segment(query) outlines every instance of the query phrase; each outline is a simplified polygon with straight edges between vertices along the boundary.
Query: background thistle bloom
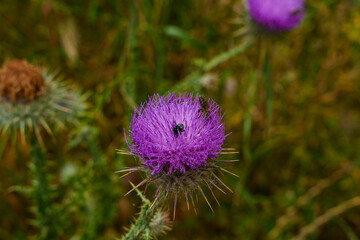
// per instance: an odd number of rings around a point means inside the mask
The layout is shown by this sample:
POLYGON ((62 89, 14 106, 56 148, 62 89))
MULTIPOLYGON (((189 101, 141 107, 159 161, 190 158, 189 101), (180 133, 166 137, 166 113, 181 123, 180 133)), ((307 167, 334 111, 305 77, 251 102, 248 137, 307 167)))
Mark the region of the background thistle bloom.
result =
POLYGON ((197 97, 193 98, 193 94, 186 94, 177 96, 171 93, 166 96, 155 95, 149 98, 148 102, 144 104, 138 109, 136 109, 130 126, 130 133, 131 141, 127 141, 130 149, 129 153, 138 156, 142 162, 141 166, 131 168, 123 171, 131 172, 141 170, 147 172, 148 178, 141 182, 137 187, 154 180, 159 186, 155 199, 160 196, 164 190, 175 195, 175 206, 178 193, 183 192, 188 202, 187 194, 196 189, 199 190, 206 200, 208 202, 200 186, 204 182, 211 191, 212 187, 220 188, 215 183, 214 178, 222 184, 226 186, 215 174, 214 170, 226 170, 215 165, 215 163, 222 160, 215 160, 222 152, 222 146, 226 137, 225 132, 225 126, 222 120, 223 116, 219 107, 214 101, 210 101, 197 97))
POLYGON ((25 61, 13 60, 15 61, 6 62, 0 71, 0 131, 5 132, 10 131, 15 134, 19 131, 23 140, 25 140, 26 131, 34 131, 41 142, 40 128, 44 128, 49 134, 52 134, 51 123, 55 123, 63 127, 66 121, 76 121, 77 116, 85 107, 82 97, 78 94, 69 90, 67 86, 62 82, 57 81, 56 76, 42 69, 31 66, 25 61))
POLYGON ((278 32, 291 30, 297 26, 301 21, 304 16, 305 10, 305 5, 303 0, 248 0, 248 5, 250 14, 253 19, 259 24, 267 30, 272 31, 278 31, 278 32))

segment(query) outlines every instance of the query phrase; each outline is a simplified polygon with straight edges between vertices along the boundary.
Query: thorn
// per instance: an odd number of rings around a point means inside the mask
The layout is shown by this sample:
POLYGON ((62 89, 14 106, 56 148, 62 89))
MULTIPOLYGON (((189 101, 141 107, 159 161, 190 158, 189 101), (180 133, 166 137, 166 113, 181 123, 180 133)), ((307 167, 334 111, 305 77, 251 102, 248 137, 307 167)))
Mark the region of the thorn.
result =
POLYGON ((162 189, 160 185, 157 189, 153 198, 153 203, 154 201, 158 195, 160 190, 162 189))
POLYGON ((190 195, 190 196, 192 203, 195 214, 197 215, 197 213, 195 205, 194 200, 192 195, 190 195))
POLYGON ((131 152, 119 149, 116 150, 118 154, 129 155, 135 155, 131 152))
POLYGON ((145 195, 149 184, 149 182, 147 182, 145 186, 144 193, 145 195))
POLYGON ((170 191, 170 189, 172 185, 170 183, 168 186, 167 192, 165 196, 166 199, 170 191))
POLYGON ((125 177, 126 176, 132 173, 133 172, 129 172, 125 174, 121 176, 120 175, 120 179, 125 177))
POLYGON ((241 160, 213 160, 211 161, 218 162, 238 162, 241 160))
POLYGON ((216 185, 213 181, 209 180, 210 183, 220 191, 224 194, 226 195, 226 192, 222 190, 219 186, 216 185))
POLYGON ((187 204, 188 210, 190 210, 188 198, 187 191, 185 190, 184 192, 187 204))
POLYGON ((121 170, 113 172, 115 173, 130 172, 135 172, 139 170, 140 169, 142 168, 140 167, 126 167, 128 168, 121 170))
POLYGON ((218 154, 224 154, 222 155, 229 154, 238 154, 240 152, 222 152, 218 154))
POLYGON ((146 178, 148 179, 145 179, 137 185, 134 187, 128 192, 123 196, 126 196, 134 190, 136 189, 145 183, 151 180, 151 178, 146 178))
POLYGON ((213 167, 217 169, 222 176, 224 176, 224 173, 219 170, 218 167, 213 167))
POLYGON ((214 213, 214 211, 212 207, 204 193, 201 187, 196 183, 197 186, 202 195, 209 206, 212 212, 214 213))
POLYGON ((224 186, 232 193, 234 192, 226 185, 226 184, 222 182, 218 176, 212 172, 211 172, 214 177, 224 186))
POLYGON ((149 200, 143 195, 139 189, 135 187, 133 183, 130 181, 128 182, 130 183, 132 187, 134 187, 138 195, 142 200, 144 204, 150 204, 149 200))
POLYGON ((211 193, 218 205, 219 207, 220 205, 220 204, 215 195, 207 181, 205 181, 206 184, 211 193))
POLYGON ((177 199, 177 195, 178 197, 177 193, 175 194, 174 203, 173 217, 173 221, 175 221, 176 211, 177 199))
POLYGON ((165 188, 162 188, 160 192, 159 189, 162 187, 159 187, 157 191, 158 195, 156 196, 155 194, 156 197, 153 201, 153 202, 150 207, 150 209, 154 206, 157 201, 162 194, 164 192, 165 188))
POLYGON ((239 176, 232 172, 224 168, 220 167, 219 168, 219 169, 234 176, 239 178, 239 176))

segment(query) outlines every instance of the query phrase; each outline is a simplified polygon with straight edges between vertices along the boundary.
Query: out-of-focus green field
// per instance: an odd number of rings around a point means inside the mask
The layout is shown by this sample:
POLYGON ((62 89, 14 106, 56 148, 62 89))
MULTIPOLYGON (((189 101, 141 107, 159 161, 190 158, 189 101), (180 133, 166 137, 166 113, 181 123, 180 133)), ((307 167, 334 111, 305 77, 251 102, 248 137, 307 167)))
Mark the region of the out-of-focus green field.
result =
MULTIPOLYGON (((200 93, 215 100, 225 111, 226 131, 231 133, 223 147, 238 149, 239 154, 229 157, 241 161, 223 165, 240 177, 225 175, 221 177, 234 192, 225 195, 216 190, 221 207, 211 198, 214 214, 201 197, 197 203, 197 214, 192 210, 188 211, 184 199, 179 203, 173 230, 159 239, 289 239, 309 234, 307 239, 360 239, 360 134, 360 2, 347 0, 307 1, 307 14, 302 24, 293 31, 282 35, 261 37, 248 34, 248 16, 242 0, 192 0, 175 1, 163 0, 81 1, 41 0, 23 1, 0 1, 0 63, 13 58, 26 59, 33 64, 61 72, 65 79, 88 95, 89 111, 80 124, 57 133, 55 137, 47 136, 48 170, 54 190, 53 204, 61 210, 54 223, 58 227, 59 239, 113 239, 121 236, 139 211, 140 199, 135 193, 123 196, 131 187, 129 181, 137 183, 143 178, 137 173, 120 179, 114 172, 128 166, 137 165, 133 158, 116 154, 116 149, 127 149, 124 137, 124 127, 127 131, 133 108, 155 93, 165 94, 170 91, 200 93), (247 49, 222 63, 209 67, 209 63, 215 57, 247 42, 251 42, 247 49)), ((0 142, 0 239, 30 239, 38 233, 33 225, 32 201, 25 192, 31 183, 29 146, 1 137, 0 142)), ((154 193, 154 187, 146 192, 150 199, 154 193)))

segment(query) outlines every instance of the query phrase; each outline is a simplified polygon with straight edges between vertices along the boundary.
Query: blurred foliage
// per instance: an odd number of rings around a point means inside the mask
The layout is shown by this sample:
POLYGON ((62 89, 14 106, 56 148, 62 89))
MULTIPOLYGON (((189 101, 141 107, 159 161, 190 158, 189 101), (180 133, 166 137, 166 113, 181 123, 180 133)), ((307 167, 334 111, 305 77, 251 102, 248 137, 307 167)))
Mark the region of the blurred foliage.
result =
MULTIPOLYGON (((185 201, 180 201, 172 231, 161 239, 289 239, 310 230, 308 239, 360 239, 360 210, 358 202, 360 171, 360 2, 356 0, 332 1, 307 1, 307 14, 302 25, 292 32, 276 36, 251 36, 247 33, 248 21, 245 7, 242 0, 192 0, 174 1, 167 0, 79 1, 41 0, 23 1, 0 1, 0 62, 13 58, 26 59, 35 64, 61 71, 68 79, 89 94, 90 108, 88 115, 77 128, 59 132, 54 138, 47 136, 47 188, 52 191, 50 205, 56 208, 57 239, 112 239, 123 235, 139 208, 140 200, 135 194, 122 197, 131 187, 128 182, 139 182, 142 177, 135 174, 120 179, 114 172, 126 166, 136 165, 134 158, 115 155, 115 149, 127 149, 123 136, 133 109, 154 93, 166 93, 170 90, 199 92, 214 99, 224 109, 227 132, 231 132, 224 146, 238 149, 240 162, 224 166, 241 177, 223 176, 224 181, 235 191, 233 195, 216 192, 222 205, 212 213, 208 208, 205 201, 199 200, 197 214, 188 210, 185 201)), ((26 239, 39 234, 34 221, 33 202, 25 189, 33 187, 30 159, 30 147, 25 144, 7 141, 8 136, 0 135, 0 187, 1 191, 0 206, 0 239, 26 239)), ((42 160, 43 154, 38 152, 37 156, 42 160)))

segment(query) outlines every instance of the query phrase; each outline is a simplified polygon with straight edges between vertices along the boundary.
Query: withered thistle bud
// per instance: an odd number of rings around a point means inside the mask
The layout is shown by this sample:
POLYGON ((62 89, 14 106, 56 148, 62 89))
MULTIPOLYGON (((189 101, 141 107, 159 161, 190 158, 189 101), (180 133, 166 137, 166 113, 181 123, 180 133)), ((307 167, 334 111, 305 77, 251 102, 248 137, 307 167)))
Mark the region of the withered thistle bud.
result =
POLYGON ((14 137, 19 133, 24 143, 28 133, 35 133, 40 142, 43 143, 40 133, 42 129, 46 130, 51 136, 53 129, 58 126, 63 127, 68 122, 76 122, 80 113, 84 111, 86 105, 83 97, 76 92, 71 90, 64 82, 58 80, 58 76, 54 75, 43 69, 32 66, 26 60, 14 60, 5 63, 0 70, 0 134, 11 132, 14 137))

